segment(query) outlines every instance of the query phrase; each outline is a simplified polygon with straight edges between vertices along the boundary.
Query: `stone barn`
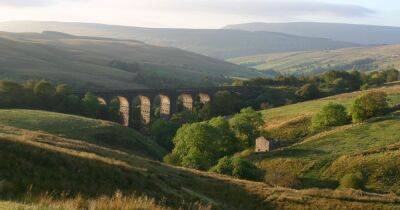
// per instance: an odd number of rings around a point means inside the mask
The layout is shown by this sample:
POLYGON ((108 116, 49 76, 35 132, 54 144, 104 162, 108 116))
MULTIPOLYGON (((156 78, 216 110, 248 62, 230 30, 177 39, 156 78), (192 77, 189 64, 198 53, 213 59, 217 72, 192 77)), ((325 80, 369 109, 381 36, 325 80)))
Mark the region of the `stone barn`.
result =
POLYGON ((261 136, 256 139, 255 146, 255 152, 261 153, 264 152, 268 152, 272 150, 273 148, 273 142, 269 140, 268 141, 265 137, 261 136))

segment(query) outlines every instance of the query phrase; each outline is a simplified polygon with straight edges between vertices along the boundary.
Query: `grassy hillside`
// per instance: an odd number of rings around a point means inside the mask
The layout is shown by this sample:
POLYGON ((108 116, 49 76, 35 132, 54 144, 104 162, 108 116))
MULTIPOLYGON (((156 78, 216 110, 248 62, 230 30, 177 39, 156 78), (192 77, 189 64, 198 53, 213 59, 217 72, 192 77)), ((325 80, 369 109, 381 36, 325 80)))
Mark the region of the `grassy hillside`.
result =
POLYGON ((400 27, 381 26, 369 25, 346 24, 336 23, 303 22, 291 22, 287 23, 250 23, 231 25, 224 28, 250 31, 264 31, 284 33, 301 36, 316 37, 328 38, 333 40, 350 42, 368 45, 389 44, 400 44, 400 27))
MULTIPOLYGON (((97 138, 90 140, 89 131, 101 132, 105 126, 104 122, 60 114, 23 110, 3 110, 0 114, 0 171, 0 207, 10 209, 30 208, 37 209, 52 209, 56 208, 73 209, 108 209, 113 208, 128 209, 137 208, 164 209, 168 207, 190 209, 195 202, 199 203, 192 209, 208 209, 212 207, 220 209, 304 209, 308 208, 351 209, 357 208, 382 209, 392 209, 399 208, 400 198, 393 195, 381 195, 349 190, 295 190, 283 188, 274 188, 262 183, 239 180, 203 172, 170 166, 137 156, 138 146, 134 149, 97 141, 97 138), (58 192, 65 192, 61 196, 58 192), (29 193, 25 194, 27 188, 29 193)), ((139 149, 149 148, 146 146, 139 149)))
POLYGON ((6 22, 0 23, 0 31, 25 32, 59 31, 76 35, 108 37, 122 39, 133 39, 160 46, 166 46, 175 47, 186 50, 221 59, 267 53, 282 52, 313 50, 334 49, 359 46, 358 44, 334 41, 329 39, 313 38, 289 35, 285 34, 268 32, 251 32, 236 30, 208 29, 178 29, 146 28, 123 26, 83 23, 47 22, 23 21, 17 21, 13 22, 6 22))
POLYGON ((145 88, 149 86, 159 88, 164 85, 162 78, 179 80, 170 83, 176 84, 180 82, 192 85, 201 81, 205 77, 212 79, 220 80, 226 77, 250 77, 259 76, 260 72, 252 71, 236 65, 197 54, 169 47, 152 46, 133 40, 121 40, 90 37, 79 37, 53 32, 46 32, 41 34, 29 33, 10 33, 0 32, 0 79, 24 80, 34 78, 44 78, 55 81, 67 82, 77 87, 103 89, 126 89, 145 88), (112 60, 136 65, 136 68, 121 68, 111 65, 112 60), (143 76, 159 76, 159 84, 155 83, 153 79, 145 84, 143 76))
POLYGON ((353 68, 366 71, 377 70, 390 67, 400 68, 400 45, 389 45, 387 46, 366 47, 360 48, 353 48, 334 50, 329 50, 314 52, 297 52, 273 54, 257 55, 239 58, 229 59, 230 62, 255 68, 262 71, 273 70, 285 74, 303 74, 318 73, 330 70, 352 70, 353 68))
MULTIPOLYGON (((374 192, 387 193, 391 192, 400 193, 400 178, 397 173, 399 169, 398 164, 400 160, 398 152, 400 141, 400 112, 394 113, 387 116, 375 118, 363 123, 352 124, 334 128, 314 135, 306 132, 311 116, 330 102, 340 103, 349 107, 357 95, 365 92, 360 91, 292 105, 267 110, 263 112, 266 120, 265 132, 284 142, 283 147, 267 154, 256 154, 250 155, 250 159, 266 172, 265 181, 266 183, 299 188, 337 188, 343 176, 353 173, 362 173, 364 177, 365 190, 374 192)), ((387 92, 392 104, 400 104, 400 86, 392 86, 378 89, 387 92)))

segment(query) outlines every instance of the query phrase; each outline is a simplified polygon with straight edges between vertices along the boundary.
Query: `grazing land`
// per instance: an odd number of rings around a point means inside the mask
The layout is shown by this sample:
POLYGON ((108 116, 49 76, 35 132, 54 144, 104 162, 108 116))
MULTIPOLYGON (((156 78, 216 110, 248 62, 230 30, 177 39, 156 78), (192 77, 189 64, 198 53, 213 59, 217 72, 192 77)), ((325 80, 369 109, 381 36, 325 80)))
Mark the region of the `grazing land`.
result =
POLYGON ((332 50, 328 50, 312 52, 295 52, 259 55, 229 59, 228 61, 237 64, 255 68, 261 71, 272 71, 284 74, 295 74, 299 75, 306 74, 320 73, 331 70, 351 70, 355 69, 363 71, 373 71, 392 67, 396 68, 400 68, 400 45, 385 45, 383 46, 367 47, 332 50))
MULTIPOLYGON (((365 122, 335 127, 326 130, 318 133, 313 133, 308 131, 311 116, 317 112, 325 105, 331 102, 343 104, 348 110, 355 97, 367 91, 360 91, 352 93, 348 93, 317 100, 295 104, 263 111, 266 123, 265 128, 266 133, 273 135, 283 142, 284 147, 266 154, 244 154, 266 173, 264 181, 268 184, 292 187, 301 189, 308 188, 320 188, 335 189, 339 187, 341 179, 348 174, 359 173, 363 175, 364 190, 371 192, 386 193, 400 193, 400 179, 397 172, 398 168, 400 141, 400 116, 398 111, 385 116, 373 118, 365 122)), ((368 91, 380 90, 388 93, 391 105, 400 104, 400 86, 390 86, 368 91)))
POLYGON ((128 208, 176 209, 180 207, 187 209, 252 209, 337 208, 345 209, 362 208, 394 209, 399 207, 400 198, 393 195, 382 195, 352 190, 298 190, 272 187, 264 183, 246 181, 209 173, 166 165, 146 158, 148 152, 139 152, 138 150, 152 150, 148 147, 156 147, 151 141, 130 130, 111 123, 72 116, 46 112, 23 110, 3 110, 0 114, 1 118, 0 122, 1 165, 0 170, 1 190, 7 190, 7 197, 0 203, 0 207, 11 209, 29 208, 38 209, 47 208, 51 209, 58 208, 76 209, 85 208, 128 208), (116 127, 118 133, 130 132, 131 138, 121 139, 125 144, 130 145, 129 141, 149 141, 146 146, 135 145, 121 147, 115 143, 119 138, 109 139, 103 142, 90 140, 92 134, 98 132, 109 126, 116 127), (57 123, 58 120, 67 124, 57 123))

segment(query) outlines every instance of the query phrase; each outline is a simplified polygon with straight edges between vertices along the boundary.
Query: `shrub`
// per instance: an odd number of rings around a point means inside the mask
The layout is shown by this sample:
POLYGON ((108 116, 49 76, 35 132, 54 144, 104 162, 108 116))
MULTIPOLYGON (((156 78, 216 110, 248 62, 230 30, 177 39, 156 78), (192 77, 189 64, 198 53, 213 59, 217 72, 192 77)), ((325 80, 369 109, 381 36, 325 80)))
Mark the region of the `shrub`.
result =
POLYGON ((223 157, 218 161, 217 165, 210 169, 211 172, 219 173, 220 174, 229 175, 238 178, 252 180, 258 180, 260 177, 260 172, 256 166, 255 166, 251 163, 243 158, 239 157, 233 157, 231 158, 227 157, 223 157))
POLYGON ((151 133, 156 142, 168 151, 172 151, 173 147, 173 145, 172 140, 176 132, 179 127, 178 125, 172 122, 164 120, 165 119, 157 119, 151 126, 151 133))
POLYGON ((346 124, 349 122, 348 113, 347 115, 346 108, 342 105, 340 104, 330 103, 328 105, 324 106, 320 112, 315 115, 312 119, 311 127, 314 131, 333 126, 338 126, 346 124))
POLYGON ((352 116, 354 122, 358 122, 363 121, 372 117, 378 116, 386 113, 389 107, 388 103, 387 94, 383 92, 369 92, 358 97, 354 102, 352 106, 351 112, 352 116))
POLYGON ((364 187, 363 175, 360 173, 352 173, 344 176, 340 181, 340 187, 343 188, 361 189, 365 188, 364 187))
POLYGON ((243 147, 246 148, 250 147, 255 144, 254 143, 255 138, 257 138, 260 134, 261 127, 262 127, 264 123, 262 115, 260 112, 257 112, 251 108, 245 108, 241 110, 239 114, 237 114, 229 120, 229 122, 231 129, 235 134, 237 138, 241 141, 243 147))

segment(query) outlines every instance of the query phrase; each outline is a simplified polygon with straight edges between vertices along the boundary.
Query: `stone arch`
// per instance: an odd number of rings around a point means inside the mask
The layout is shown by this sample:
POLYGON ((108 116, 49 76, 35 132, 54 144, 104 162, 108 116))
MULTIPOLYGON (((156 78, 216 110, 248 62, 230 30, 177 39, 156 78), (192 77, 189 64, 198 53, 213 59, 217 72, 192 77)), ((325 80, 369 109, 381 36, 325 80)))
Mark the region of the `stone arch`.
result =
POLYGON ((200 103, 203 104, 203 105, 208 103, 211 102, 211 98, 209 94, 203 93, 199 93, 200 103))
POLYGON ((188 110, 193 110, 193 99, 191 95, 189 94, 181 94, 178 99, 179 100, 181 101, 184 108, 188 110))
POLYGON ((101 105, 107 105, 107 103, 105 99, 101 97, 97 97, 98 100, 101 105))
POLYGON ((163 116, 170 116, 171 112, 171 101, 169 97, 165 95, 161 94, 159 95, 160 99, 160 115, 163 116))
POLYGON ((121 124, 127 127, 129 126, 130 110, 129 102, 126 98, 121 96, 117 96, 116 98, 118 99, 119 103, 119 109, 121 116, 121 124))
POLYGON ((151 103, 150 98, 146 96, 141 95, 139 96, 140 102, 140 112, 141 120, 144 125, 148 125, 151 121, 151 103))

